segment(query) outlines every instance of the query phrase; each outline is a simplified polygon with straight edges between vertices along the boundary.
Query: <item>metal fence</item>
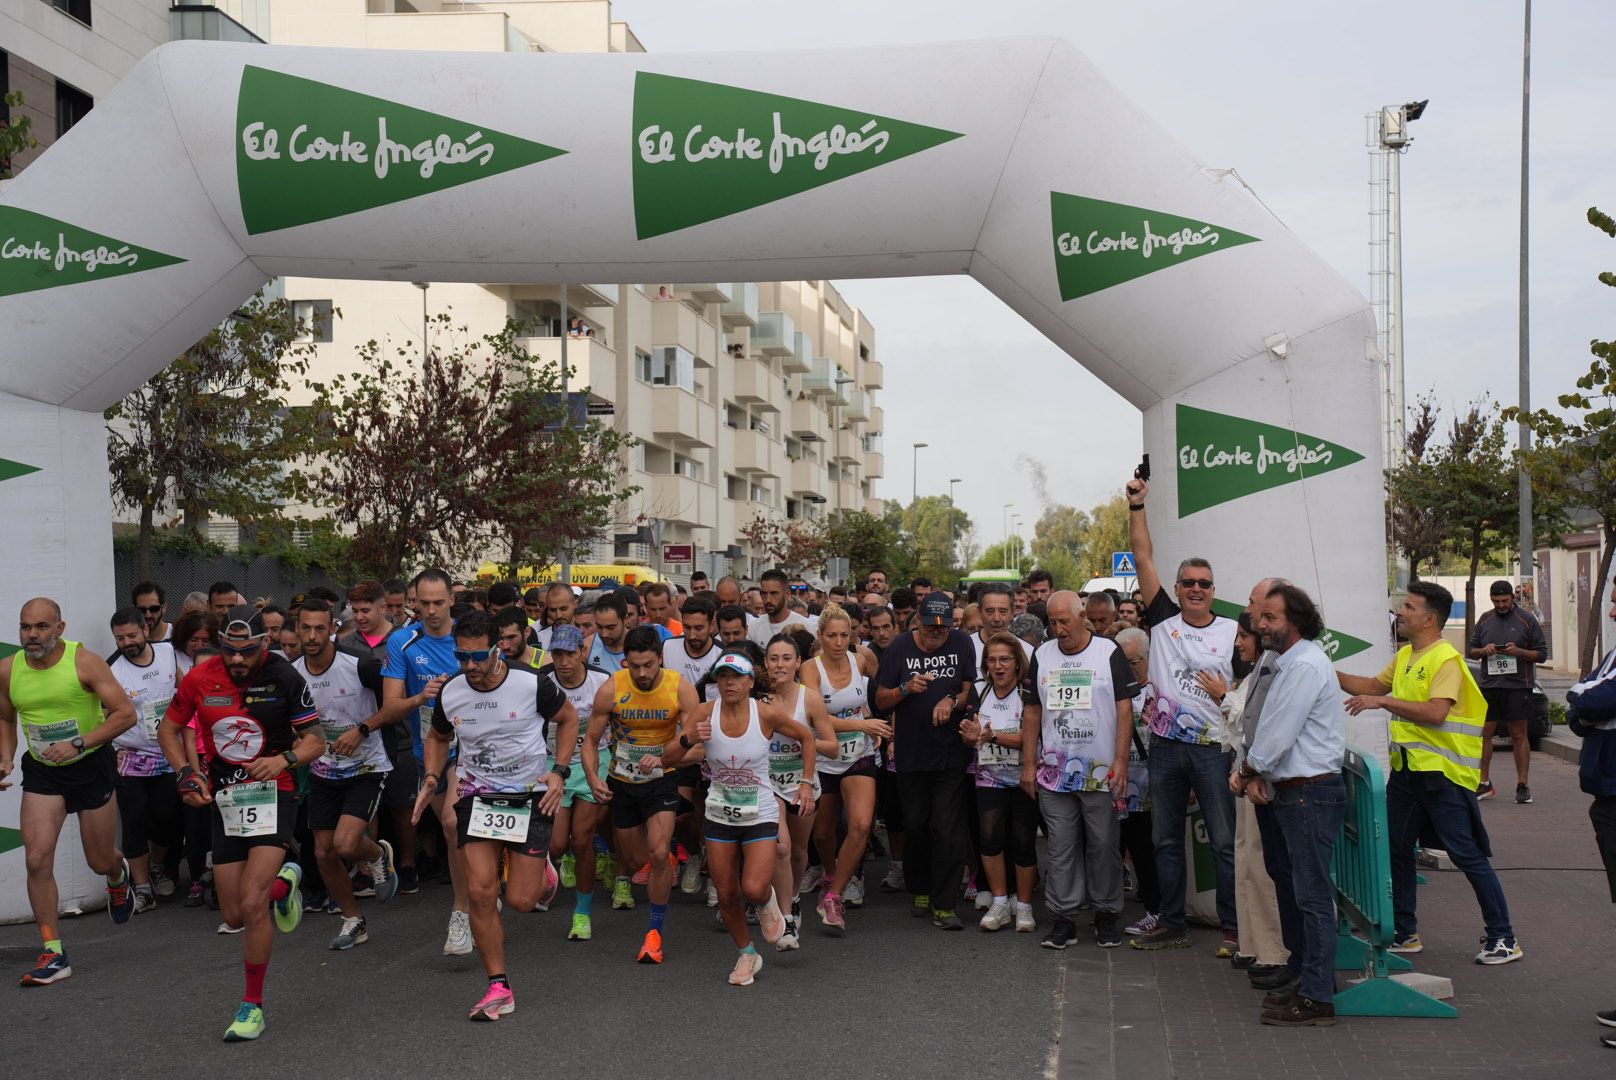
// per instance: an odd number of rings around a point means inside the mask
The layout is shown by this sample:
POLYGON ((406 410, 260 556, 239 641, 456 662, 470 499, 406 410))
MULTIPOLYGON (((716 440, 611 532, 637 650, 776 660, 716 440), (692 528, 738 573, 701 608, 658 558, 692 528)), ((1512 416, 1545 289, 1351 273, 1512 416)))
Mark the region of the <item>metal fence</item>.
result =
MULTIPOLYGON (((164 588, 171 618, 177 615, 184 596, 193 591, 206 592, 210 585, 219 581, 230 581, 249 603, 265 597, 283 606, 296 594, 316 585, 331 587, 341 593, 345 587, 318 566, 310 566, 306 572, 296 571, 277 558, 262 556, 247 561, 229 556, 184 556, 153 553, 153 579, 164 588)), ((116 592, 113 607, 130 602, 130 590, 140 581, 137 553, 118 549, 114 552, 116 592)))

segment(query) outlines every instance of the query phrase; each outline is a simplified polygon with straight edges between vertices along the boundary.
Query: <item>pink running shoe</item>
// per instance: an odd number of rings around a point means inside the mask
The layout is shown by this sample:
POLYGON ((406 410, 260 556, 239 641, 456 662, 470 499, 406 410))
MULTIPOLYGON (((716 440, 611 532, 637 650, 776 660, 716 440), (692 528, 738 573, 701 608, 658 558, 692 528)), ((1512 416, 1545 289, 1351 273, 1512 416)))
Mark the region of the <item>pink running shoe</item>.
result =
POLYGON ((826 927, 838 931, 846 931, 844 902, 840 894, 828 890, 822 893, 816 909, 826 927))
POLYGON ((470 1010, 469 1018, 474 1021, 497 1021, 501 1016, 508 1015, 515 1010, 514 996, 508 985, 502 982, 497 982, 489 985, 486 995, 470 1010))

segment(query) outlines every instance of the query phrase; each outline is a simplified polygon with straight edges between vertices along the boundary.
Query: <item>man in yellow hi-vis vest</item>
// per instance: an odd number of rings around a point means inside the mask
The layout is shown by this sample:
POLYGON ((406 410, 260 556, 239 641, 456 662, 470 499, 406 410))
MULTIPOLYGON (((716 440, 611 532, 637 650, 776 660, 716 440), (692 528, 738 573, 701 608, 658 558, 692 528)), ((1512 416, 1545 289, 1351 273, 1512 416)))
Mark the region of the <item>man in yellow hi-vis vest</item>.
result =
POLYGON ((1490 850, 1477 799, 1486 704, 1459 652, 1441 636, 1453 604, 1451 593, 1433 582, 1412 581, 1398 617, 1398 629, 1406 641, 1391 664, 1374 678, 1337 673, 1340 686, 1350 696, 1346 708, 1354 715, 1373 708, 1390 712, 1390 772, 1387 793, 1395 931, 1394 952, 1418 953, 1423 947, 1417 932, 1415 848, 1423 832, 1433 830, 1455 865, 1467 875, 1481 908, 1486 928, 1476 963, 1493 966, 1518 960, 1524 955, 1513 933, 1503 888, 1489 861, 1490 850))

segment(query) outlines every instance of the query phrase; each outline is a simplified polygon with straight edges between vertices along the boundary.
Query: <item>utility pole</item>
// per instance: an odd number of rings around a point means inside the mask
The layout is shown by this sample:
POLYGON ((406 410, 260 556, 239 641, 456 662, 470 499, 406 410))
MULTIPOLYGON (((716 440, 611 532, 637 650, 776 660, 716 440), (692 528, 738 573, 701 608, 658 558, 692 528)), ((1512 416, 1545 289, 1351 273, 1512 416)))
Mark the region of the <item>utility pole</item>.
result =
MULTIPOLYGON (((1519 269, 1519 407, 1521 419, 1518 432, 1519 445, 1523 455, 1531 449, 1531 434, 1526 418, 1530 405, 1529 284, 1529 160, 1530 124, 1531 0, 1524 1, 1523 69, 1522 82, 1519 269)), ((1520 574, 1524 583, 1532 581, 1534 556, 1533 495, 1531 480, 1523 460, 1519 473, 1519 554, 1520 574)))
POLYGON ((955 521, 953 516, 955 507, 954 496, 954 485, 962 481, 962 478, 950 478, 949 483, 949 521, 950 543, 950 559, 954 558, 956 546, 955 521))
MULTIPOLYGON (((570 400, 568 392, 568 341, 570 330, 570 322, 568 306, 568 286, 564 281, 560 286, 561 329, 560 338, 561 391, 563 407, 562 422, 563 434, 570 425, 570 400)), ((570 545, 564 543, 561 555, 559 581, 570 586, 570 576, 572 561, 570 545)))

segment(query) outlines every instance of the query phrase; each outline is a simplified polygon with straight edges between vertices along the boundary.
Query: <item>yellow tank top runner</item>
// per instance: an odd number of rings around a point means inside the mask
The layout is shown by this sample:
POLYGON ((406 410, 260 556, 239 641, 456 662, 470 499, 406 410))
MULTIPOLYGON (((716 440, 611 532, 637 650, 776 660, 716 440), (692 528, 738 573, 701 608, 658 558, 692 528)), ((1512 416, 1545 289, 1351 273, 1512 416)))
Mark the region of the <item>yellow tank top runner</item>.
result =
POLYGON ((48 762, 41 755, 48 744, 86 736, 105 720, 100 697, 82 687, 76 672, 76 655, 81 643, 63 640, 64 654, 53 666, 42 670, 29 666, 23 653, 14 654, 8 692, 19 718, 30 755, 40 764, 51 766, 69 764, 101 749, 94 747, 65 762, 48 762))
POLYGON ((677 736, 681 719, 678 703, 678 691, 682 677, 676 672, 663 669, 654 688, 644 692, 634 684, 631 672, 624 668, 613 675, 616 698, 611 732, 616 747, 612 757, 611 774, 626 782, 648 782, 662 777, 661 768, 646 771, 639 768, 641 757, 657 754, 677 736))

